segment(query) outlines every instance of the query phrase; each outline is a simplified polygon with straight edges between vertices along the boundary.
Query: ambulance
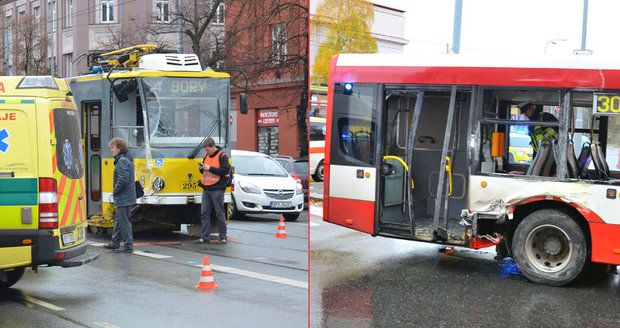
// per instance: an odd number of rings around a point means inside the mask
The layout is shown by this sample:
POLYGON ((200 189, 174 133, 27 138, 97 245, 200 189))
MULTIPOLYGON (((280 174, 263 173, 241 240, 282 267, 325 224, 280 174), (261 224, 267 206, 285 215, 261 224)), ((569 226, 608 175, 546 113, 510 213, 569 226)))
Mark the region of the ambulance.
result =
POLYGON ((78 112, 67 84, 62 80, 48 76, 0 77, 0 290, 11 286, 20 280, 26 268, 30 267, 35 270, 42 266, 75 267, 95 260, 99 254, 87 254, 86 235, 85 191, 83 149, 78 112))

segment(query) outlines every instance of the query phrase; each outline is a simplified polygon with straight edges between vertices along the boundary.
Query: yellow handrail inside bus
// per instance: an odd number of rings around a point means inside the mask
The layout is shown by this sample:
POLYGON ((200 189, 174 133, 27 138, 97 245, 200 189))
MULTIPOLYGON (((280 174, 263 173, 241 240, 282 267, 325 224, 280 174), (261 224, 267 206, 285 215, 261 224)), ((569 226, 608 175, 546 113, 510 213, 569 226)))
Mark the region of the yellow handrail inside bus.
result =
POLYGON ((448 171, 449 177, 449 191, 448 196, 451 196, 453 188, 452 169, 451 164, 451 160, 449 156, 446 156, 446 165, 445 169, 447 173, 448 171))
MULTIPOLYGON (((399 161, 403 166, 407 172, 409 172, 409 168, 405 161, 399 157, 391 155, 387 155, 383 157, 383 160, 389 159, 393 159, 399 161)), ((411 185, 412 190, 414 187, 414 181, 412 176, 411 185)))

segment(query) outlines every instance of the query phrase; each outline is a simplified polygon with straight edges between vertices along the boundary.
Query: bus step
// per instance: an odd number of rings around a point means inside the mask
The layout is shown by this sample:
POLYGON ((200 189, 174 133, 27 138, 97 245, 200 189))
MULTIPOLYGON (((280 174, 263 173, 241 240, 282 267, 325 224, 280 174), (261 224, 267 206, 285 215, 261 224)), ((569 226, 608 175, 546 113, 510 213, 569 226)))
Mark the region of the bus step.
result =
POLYGON ((380 226, 380 230, 389 230, 403 232, 411 233, 411 228, 409 225, 405 225, 390 223, 382 223, 380 226))
POLYGON ((72 267, 80 266, 84 264, 86 264, 95 260, 99 257, 100 253, 92 254, 86 253, 79 256, 66 260, 63 261, 58 265, 65 268, 72 267))

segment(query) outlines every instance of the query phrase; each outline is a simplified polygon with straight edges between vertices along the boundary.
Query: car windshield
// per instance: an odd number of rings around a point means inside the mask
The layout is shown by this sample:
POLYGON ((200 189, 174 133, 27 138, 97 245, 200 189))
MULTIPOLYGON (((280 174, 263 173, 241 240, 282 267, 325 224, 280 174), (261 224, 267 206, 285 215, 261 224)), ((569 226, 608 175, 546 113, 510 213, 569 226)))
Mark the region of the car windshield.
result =
POLYGON ((308 171, 308 162, 306 161, 296 161, 295 164, 295 173, 296 171, 298 175, 299 174, 307 175, 308 171))
POLYGON ((226 133, 228 118, 226 117, 228 100, 228 79, 213 78, 151 77, 143 79, 143 84, 148 120, 148 128, 151 146, 158 147, 195 147, 208 133, 218 145, 226 145, 226 133))
POLYGON ((264 156, 256 156, 232 155, 233 166, 235 167, 235 173, 242 175, 265 176, 288 176, 288 173, 272 158, 264 156))

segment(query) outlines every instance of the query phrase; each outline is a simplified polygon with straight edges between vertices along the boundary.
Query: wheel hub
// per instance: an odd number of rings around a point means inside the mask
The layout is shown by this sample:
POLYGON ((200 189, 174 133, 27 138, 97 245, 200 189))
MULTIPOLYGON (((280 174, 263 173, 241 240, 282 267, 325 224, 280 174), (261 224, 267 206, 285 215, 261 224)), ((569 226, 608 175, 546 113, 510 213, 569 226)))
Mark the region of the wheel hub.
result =
POLYGON ((544 245, 544 249, 546 253, 550 255, 555 256, 559 254, 562 248, 562 244, 560 240, 558 238, 554 237, 550 237, 545 240, 544 245))

